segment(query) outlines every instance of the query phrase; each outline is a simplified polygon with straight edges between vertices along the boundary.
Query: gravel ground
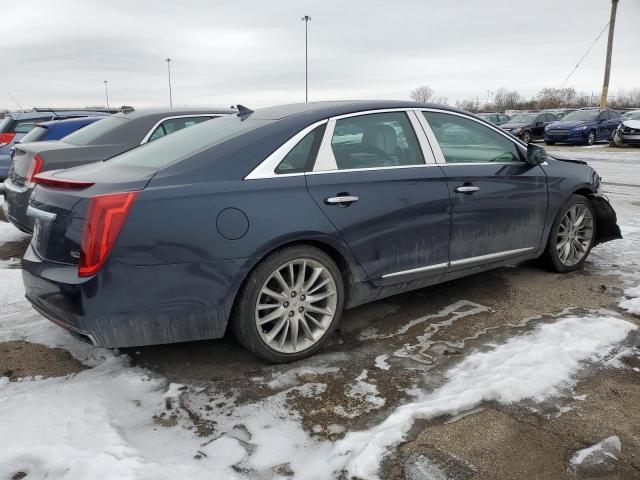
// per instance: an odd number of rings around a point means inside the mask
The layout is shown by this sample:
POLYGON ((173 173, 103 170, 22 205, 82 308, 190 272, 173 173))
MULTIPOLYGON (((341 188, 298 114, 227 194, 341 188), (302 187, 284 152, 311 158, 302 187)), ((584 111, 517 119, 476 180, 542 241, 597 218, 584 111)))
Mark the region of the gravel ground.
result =
MULTIPOLYGON (((502 342, 568 313, 579 315, 606 310, 640 325, 640 319, 617 308, 627 278, 623 259, 611 269, 592 262, 583 271, 564 275, 549 273, 533 263, 496 270, 383 300, 348 311, 328 346, 313 357, 293 364, 272 366, 253 358, 231 337, 219 340, 125 349, 133 364, 185 386, 177 404, 168 404, 166 412, 153 418, 161 429, 187 424, 202 438, 215 437, 223 418, 241 407, 283 394, 287 410, 296 412, 304 429, 317 439, 337 440, 347 431, 371 427, 386 418, 395 408, 411 400, 416 389, 429 392, 442 382, 443 374, 469 352, 502 342)), ((576 386, 562 391, 553 399, 545 402, 520 402, 509 405, 487 402, 459 417, 448 416, 415 423, 405 441, 385 458, 380 474, 383 479, 541 479, 586 478, 568 463, 574 452, 615 434, 623 447, 612 469, 598 474, 601 479, 640 479, 640 336, 633 334, 619 350, 610 353, 611 361, 582 370, 576 386)), ((640 207, 640 149, 615 149, 615 160, 610 159, 612 149, 601 146, 587 148, 558 146, 548 149, 555 155, 586 159, 602 172, 606 191, 615 198, 640 207)), ((64 351, 21 341, 0 343, 0 373, 17 382, 21 377, 73 375, 87 368, 64 351)), ((10 260, 9 267, 20 267, 12 258, 20 256, 27 239, 0 246, 0 262, 10 260)), ((271 477, 245 472, 248 478, 288 478, 291 472, 285 467, 271 477)), ((594 251, 596 261, 617 247, 611 243, 594 251)), ((639 214, 633 208, 622 215, 639 214)))

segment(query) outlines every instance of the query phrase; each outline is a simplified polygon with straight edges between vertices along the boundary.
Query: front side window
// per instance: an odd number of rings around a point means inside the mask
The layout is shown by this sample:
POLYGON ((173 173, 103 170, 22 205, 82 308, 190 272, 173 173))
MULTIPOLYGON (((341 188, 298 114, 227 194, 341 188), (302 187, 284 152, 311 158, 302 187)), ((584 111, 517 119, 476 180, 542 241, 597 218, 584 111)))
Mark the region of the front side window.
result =
POLYGON ((422 112, 433 131, 447 163, 456 163, 521 162, 520 156, 516 145, 509 139, 485 125, 470 119, 454 115, 435 112, 422 112))
POLYGON ((331 147, 339 170, 363 168, 375 168, 424 164, 424 160, 420 146, 406 113, 402 112, 390 112, 357 116, 337 120, 331 142, 331 147))

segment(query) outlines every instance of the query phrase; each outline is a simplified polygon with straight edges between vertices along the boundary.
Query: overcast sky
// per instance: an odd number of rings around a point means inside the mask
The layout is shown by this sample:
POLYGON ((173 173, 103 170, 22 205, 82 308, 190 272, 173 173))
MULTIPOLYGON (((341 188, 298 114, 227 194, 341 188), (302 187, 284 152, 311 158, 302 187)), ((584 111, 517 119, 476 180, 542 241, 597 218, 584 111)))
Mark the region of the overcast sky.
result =
MULTIPOLYGON (((11 2, 0 0, 3 21, 0 31, 0 107, 16 108, 8 93, 24 106, 81 106, 105 104, 103 80, 108 80, 111 105, 151 106, 168 104, 166 56, 171 58, 174 105, 229 105, 239 103, 252 107, 304 101, 304 15, 309 14, 309 78, 310 100, 380 98, 404 99, 415 86, 426 84, 451 101, 474 98, 486 99, 488 91, 502 86, 517 89, 525 96, 531 96, 544 86, 559 86, 608 21, 611 0, 321 0, 242 0, 228 1, 204 0, 35 0, 11 2)), ((620 0, 614 43, 610 92, 614 95, 618 89, 640 87, 640 0, 620 0)), ((601 89, 606 46, 606 32, 566 85, 590 94, 601 89)))

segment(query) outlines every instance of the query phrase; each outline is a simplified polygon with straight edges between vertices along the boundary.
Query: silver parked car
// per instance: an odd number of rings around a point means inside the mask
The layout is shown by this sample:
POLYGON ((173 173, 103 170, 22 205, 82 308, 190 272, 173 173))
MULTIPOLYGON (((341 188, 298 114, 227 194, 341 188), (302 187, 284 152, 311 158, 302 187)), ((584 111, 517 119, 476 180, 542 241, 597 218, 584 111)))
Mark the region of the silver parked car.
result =
POLYGON ((635 145, 640 146, 640 110, 627 112, 622 116, 621 123, 614 132, 610 142, 611 146, 620 146, 635 145))
POLYGON ((4 183, 5 201, 3 205, 5 217, 18 228, 26 232, 33 231, 34 219, 27 214, 29 199, 35 186, 32 181, 34 176, 45 171, 64 169, 104 160, 187 127, 225 115, 236 113, 236 109, 226 108, 194 108, 152 109, 136 110, 130 107, 123 107, 123 112, 106 118, 73 133, 60 140, 21 144, 15 147, 8 179, 4 183))

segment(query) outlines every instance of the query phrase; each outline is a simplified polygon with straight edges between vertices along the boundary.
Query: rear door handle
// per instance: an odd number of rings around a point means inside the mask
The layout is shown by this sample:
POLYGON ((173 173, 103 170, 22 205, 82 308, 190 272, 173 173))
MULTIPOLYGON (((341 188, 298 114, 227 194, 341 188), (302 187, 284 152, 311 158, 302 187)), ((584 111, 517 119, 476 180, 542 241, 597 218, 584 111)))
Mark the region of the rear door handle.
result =
POLYGON ((466 185, 462 185, 464 186, 459 186, 454 189, 455 192, 460 193, 472 193, 480 190, 480 187, 476 186, 466 185))
POLYGON ((325 203, 331 205, 342 205, 346 206, 347 205, 358 201, 360 197, 352 195, 344 195, 342 196, 329 197, 325 199, 325 203))

